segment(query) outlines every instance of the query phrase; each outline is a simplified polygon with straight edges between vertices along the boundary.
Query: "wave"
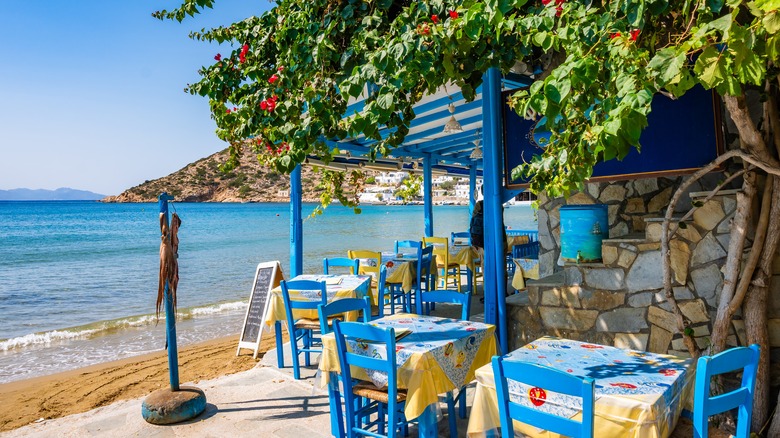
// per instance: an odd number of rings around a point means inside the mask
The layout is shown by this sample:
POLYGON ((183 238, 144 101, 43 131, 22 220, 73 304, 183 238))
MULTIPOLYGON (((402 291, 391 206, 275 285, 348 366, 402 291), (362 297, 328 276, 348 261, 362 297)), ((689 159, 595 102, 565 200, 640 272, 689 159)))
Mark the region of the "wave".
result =
MULTIPOLYGON (((25 348, 40 346, 47 346, 54 343, 83 339, 88 339, 106 335, 122 330, 137 328, 159 324, 155 314, 146 314, 120 318, 113 320, 101 321, 80 326, 29 334, 7 339, 0 339, 0 352, 8 352, 25 348)), ((185 320, 228 312, 246 311, 247 301, 234 301, 187 308, 179 308, 176 313, 177 321, 185 320)), ((159 322, 165 322, 164 312, 161 312, 159 322)))

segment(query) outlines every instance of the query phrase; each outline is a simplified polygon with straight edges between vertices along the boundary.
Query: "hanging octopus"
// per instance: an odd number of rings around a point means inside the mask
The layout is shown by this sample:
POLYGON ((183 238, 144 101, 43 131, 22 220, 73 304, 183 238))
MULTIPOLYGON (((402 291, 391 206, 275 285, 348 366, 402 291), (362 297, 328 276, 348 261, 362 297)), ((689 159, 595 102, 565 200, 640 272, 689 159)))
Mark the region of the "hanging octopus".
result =
POLYGON ((161 213, 160 216, 161 238, 160 255, 160 270, 157 299, 156 304, 156 315, 158 320, 164 297, 165 286, 167 282, 169 292, 172 298, 174 315, 177 301, 176 291, 179 278, 178 271, 178 231, 182 221, 176 213, 172 214, 170 230, 165 220, 165 215, 161 213))

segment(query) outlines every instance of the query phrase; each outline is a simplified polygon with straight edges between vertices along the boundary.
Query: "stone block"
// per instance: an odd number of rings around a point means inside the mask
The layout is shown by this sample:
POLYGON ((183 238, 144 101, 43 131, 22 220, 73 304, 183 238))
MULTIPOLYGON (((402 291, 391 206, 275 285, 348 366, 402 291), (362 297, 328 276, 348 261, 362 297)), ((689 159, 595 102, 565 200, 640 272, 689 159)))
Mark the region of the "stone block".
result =
POLYGON ((578 286, 582 284, 583 280, 582 274, 580 270, 577 266, 564 266, 564 284, 567 285, 578 286))
POLYGON ((655 251, 660 249, 660 242, 648 242, 646 243, 641 243, 637 245, 637 249, 641 252, 651 251, 655 251))
POLYGON ((549 224, 548 220, 549 218, 549 214, 547 210, 541 208, 537 210, 537 216, 538 230, 540 233, 544 231, 549 233, 550 229, 552 228, 549 224))
POLYGON ((635 308, 621 308, 606 312, 601 313, 596 321, 596 330, 600 332, 636 333, 640 332, 644 329, 648 328, 645 309, 635 308))
POLYGON ((632 307, 642 307, 642 308, 650 306, 652 304, 653 292, 642 292, 640 293, 636 293, 629 296, 628 300, 628 304, 632 307))
POLYGON ((628 214, 637 213, 646 213, 646 209, 645 207, 644 200, 640 197, 629 198, 626 204, 624 211, 624 213, 628 214))
POLYGON ((704 350, 710 345, 710 339, 705 337, 695 337, 694 340, 699 349, 704 350))
POLYGON ((595 289, 612 290, 619 290, 624 288, 625 273, 622 269, 612 268, 605 268, 603 269, 586 269, 584 273, 585 275, 585 282, 589 288, 595 289))
POLYGON ((655 242, 659 242, 661 240, 662 232, 662 224, 657 222, 652 222, 647 224, 645 230, 646 234, 645 235, 647 240, 655 242))
POLYGON ((648 334, 620 333, 616 333, 615 336, 613 345, 618 348, 645 351, 648 343, 648 334))
POLYGON ((618 250, 616 246, 610 245, 602 245, 602 257, 604 265, 610 265, 614 264, 617 260, 618 256, 618 250))
POLYGON ((596 200, 588 194, 581 192, 577 192, 566 200, 566 205, 589 204, 595 204, 596 200))
POLYGON ((733 213, 736 208, 736 199, 731 197, 724 197, 722 199, 724 212, 727 214, 733 213))
POLYGON ((720 234, 716 236, 717 240, 724 249, 727 249, 729 245, 730 239, 730 234, 720 234))
POLYGON ((635 180, 633 184, 634 188, 639 195, 644 195, 658 190, 658 183, 656 178, 647 178, 635 180))
POLYGON ((668 187, 652 197, 647 206, 647 212, 665 212, 671 198, 672 192, 672 187, 668 187))
POLYGON ((509 312, 509 322, 508 327, 509 331, 510 343, 514 349, 533 341, 544 335, 545 331, 538 313, 534 312, 533 307, 512 306, 509 312))
POLYGON ((725 234, 730 233, 733 219, 733 215, 729 215, 721 221, 718 225, 716 229, 716 232, 720 234, 725 234))
POLYGON ((685 345, 683 338, 672 339, 672 349, 677 350, 686 350, 687 348, 685 345))
POLYGON ((599 290, 594 291, 583 289, 580 292, 580 301, 584 309, 609 310, 624 305, 625 301, 625 293, 609 291, 599 290))
POLYGON ((709 336, 711 333, 709 327, 710 326, 706 324, 704 325, 700 325, 692 328, 694 337, 700 337, 709 336))
POLYGON ((726 214, 723 209, 721 202, 716 199, 712 199, 704 204, 703 206, 696 209, 693 214, 694 223, 698 226, 708 231, 713 229, 724 219, 726 214))
POLYGON ((660 251, 651 251, 647 252, 641 252, 637 257, 626 276, 626 285, 629 292, 635 292, 655 289, 659 289, 663 287, 663 281, 661 265, 661 256, 660 251))
POLYGON ((673 337, 673 333, 656 325, 651 325, 650 336, 648 346, 648 351, 655 353, 659 353, 666 354, 673 337))
POLYGON ((558 291, 554 289, 550 289, 542 291, 541 305, 546 306, 560 306, 560 297, 558 291))
POLYGON ((560 223, 560 210, 559 206, 554 209, 549 211, 548 216, 551 229, 553 229, 558 228, 558 227, 560 223))
POLYGON ((690 257, 690 250, 687 244, 680 240, 672 240, 670 243, 670 263, 673 274, 673 280, 680 284, 685 284, 687 280, 690 257))
POLYGON ((683 314, 688 319, 693 323, 708 322, 710 319, 705 303, 701 300, 693 300, 695 301, 690 301, 679 303, 680 310, 683 314))
POLYGON ((714 263, 698 269, 691 272, 691 278, 695 288, 696 293, 700 298, 704 298, 713 307, 716 300, 717 293, 723 285, 723 277, 719 268, 714 263))
POLYGON ((556 251, 549 251, 544 253, 540 253, 539 257, 539 261, 540 277, 545 277, 553 274, 557 255, 556 251))
POLYGON ((676 300, 687 300, 692 299, 694 298, 694 294, 686 287, 680 287, 673 287, 673 294, 676 300))
POLYGON ((709 262, 720 259, 726 256, 726 252, 717 240, 712 234, 707 234, 696 246, 693 252, 693 255, 691 261, 691 266, 696 267, 709 262))
POLYGON ((678 332, 676 316, 672 313, 664 310, 657 306, 652 306, 648 308, 648 313, 647 318, 650 323, 664 329, 669 332, 674 333, 678 332))
POLYGON ((610 238, 618 238, 629 234, 629 229, 628 225, 624 222, 619 222, 610 228, 609 235, 610 238))
POLYGON ((639 233, 645 231, 645 216, 633 216, 631 217, 632 229, 634 233, 639 233))
POLYGON ((690 352, 686 349, 682 349, 684 350, 672 350, 668 351, 668 354, 671 355, 681 358, 691 358, 690 352))
POLYGON ((618 217, 618 213, 620 209, 620 204, 612 204, 608 206, 608 222, 611 227, 615 224, 618 217))
POLYGON ((553 228, 552 235, 557 249, 561 247, 560 228, 561 227, 553 228))
POLYGON ((556 246, 551 233, 548 229, 542 230, 540 229, 538 236, 540 245, 542 250, 550 251, 556 249, 556 246))
POLYGON ((585 186, 586 190, 589 195, 595 199, 599 199, 600 189, 600 184, 598 183, 586 183, 585 186))
POLYGON ((698 243, 701 239, 701 235, 697 229, 689 222, 687 228, 683 229, 684 228, 679 228, 675 235, 676 236, 684 239, 692 243, 698 243))
POLYGON ((550 329, 576 330, 581 332, 590 330, 594 325, 599 312, 594 310, 577 310, 561 308, 545 307, 540 307, 539 310, 542 320, 545 326, 550 329))
POLYGON ((618 262, 618 266, 626 269, 632 266, 633 263, 637 256, 637 254, 635 251, 627 249, 621 249, 617 264, 618 262))
POLYGON ((605 188, 598 197, 599 201, 606 204, 607 203, 621 202, 625 199, 627 190, 626 188, 619 184, 610 184, 605 188))

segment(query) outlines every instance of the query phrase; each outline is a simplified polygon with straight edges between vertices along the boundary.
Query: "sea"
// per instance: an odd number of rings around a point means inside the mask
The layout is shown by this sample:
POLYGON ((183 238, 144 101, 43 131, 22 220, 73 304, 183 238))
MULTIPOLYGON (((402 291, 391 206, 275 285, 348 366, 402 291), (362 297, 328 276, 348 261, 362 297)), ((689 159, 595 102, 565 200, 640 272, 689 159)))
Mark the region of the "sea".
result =
MULTIPOLYGON (((155 309, 159 268, 159 208, 157 204, 109 204, 91 201, 0 201, 0 384, 45 375, 165 349, 164 311, 157 320, 155 309)), ((170 212, 175 211, 183 221, 180 230, 177 341, 180 346, 236 334, 241 332, 256 266, 259 262, 278 261, 289 278, 290 241, 289 204, 267 203, 171 203, 170 212)), ((304 203, 304 273, 321 273, 323 257, 344 257, 348 249, 392 250, 394 240, 420 239, 424 232, 423 206, 364 205, 359 215, 346 207, 331 205, 322 216, 308 217, 317 205, 304 203)), ((467 206, 435 206, 433 217, 435 236, 468 230, 469 215, 467 206)), ((504 210, 505 225, 514 229, 537 229, 534 213, 530 206, 514 206, 504 210)))

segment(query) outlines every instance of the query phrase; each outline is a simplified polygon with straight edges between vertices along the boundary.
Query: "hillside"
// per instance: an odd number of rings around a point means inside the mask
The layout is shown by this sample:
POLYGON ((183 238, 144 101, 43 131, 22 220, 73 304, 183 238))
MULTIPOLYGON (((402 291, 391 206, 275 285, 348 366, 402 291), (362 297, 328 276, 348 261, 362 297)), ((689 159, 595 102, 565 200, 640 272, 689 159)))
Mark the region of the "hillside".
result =
POLYGON ((89 191, 67 188, 63 187, 55 190, 35 189, 22 188, 7 190, 0 190, 0 200, 31 200, 42 201, 65 200, 99 200, 106 195, 99 194, 89 191))
MULTIPOLYGON (((289 177, 259 163, 255 155, 249 151, 242 156, 240 166, 226 174, 219 170, 219 166, 227 160, 229 150, 224 150, 190 164, 178 171, 161 178, 145 182, 118 195, 104 198, 102 202, 156 202, 158 195, 162 192, 167 192, 175 197, 177 202, 289 202, 289 177)), ((302 172, 303 194, 303 202, 317 202, 322 189, 318 188, 319 177, 310 167, 304 167, 302 172)))

